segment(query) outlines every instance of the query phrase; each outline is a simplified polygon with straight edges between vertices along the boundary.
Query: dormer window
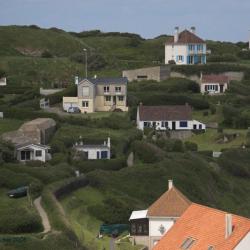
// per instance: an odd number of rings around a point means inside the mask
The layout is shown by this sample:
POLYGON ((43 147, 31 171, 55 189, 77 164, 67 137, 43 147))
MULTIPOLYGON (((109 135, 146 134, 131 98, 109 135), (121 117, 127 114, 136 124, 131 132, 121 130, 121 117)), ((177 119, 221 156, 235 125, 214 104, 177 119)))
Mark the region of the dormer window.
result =
POLYGON ((109 86, 104 86, 104 93, 109 93, 109 86))
POLYGON ((195 242, 195 239, 194 239, 190 237, 186 238, 188 239, 185 239, 181 246, 181 249, 183 250, 187 250, 191 249, 191 248, 195 242))

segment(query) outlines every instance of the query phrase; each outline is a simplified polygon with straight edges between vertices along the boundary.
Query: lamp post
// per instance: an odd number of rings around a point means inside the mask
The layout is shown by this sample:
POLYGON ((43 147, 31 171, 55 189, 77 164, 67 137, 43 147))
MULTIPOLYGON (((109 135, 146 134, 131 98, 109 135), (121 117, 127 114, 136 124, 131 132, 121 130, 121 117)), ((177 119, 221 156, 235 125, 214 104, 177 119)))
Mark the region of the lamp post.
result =
POLYGON ((87 79, 88 75, 88 71, 87 73, 88 69, 87 66, 88 68, 87 63, 87 58, 88 60, 87 55, 87 50, 85 47, 83 50, 85 54, 85 76, 87 79))

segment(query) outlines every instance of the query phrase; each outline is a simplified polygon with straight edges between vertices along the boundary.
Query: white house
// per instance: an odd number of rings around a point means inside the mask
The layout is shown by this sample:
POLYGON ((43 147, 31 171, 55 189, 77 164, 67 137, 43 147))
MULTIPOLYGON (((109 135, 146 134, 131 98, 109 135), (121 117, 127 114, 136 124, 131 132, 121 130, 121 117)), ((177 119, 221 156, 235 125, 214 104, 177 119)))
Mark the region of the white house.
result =
POLYGON ((109 137, 107 141, 106 142, 105 140, 103 144, 90 144, 92 145, 83 144, 83 142, 77 143, 74 146, 74 148, 78 154, 82 152, 85 159, 89 160, 106 159, 110 159, 111 157, 111 142, 109 137))
POLYGON ((167 232, 153 249, 154 250, 175 250, 179 249, 188 250, 250 250, 250 219, 233 214, 229 214, 226 212, 198 204, 192 203, 186 210, 171 229, 167 232))
POLYGON ((131 227, 130 231, 130 235, 132 236, 134 243, 147 246, 149 250, 151 250, 153 247, 162 237, 174 224, 183 213, 191 204, 191 203, 178 189, 173 186, 173 181, 169 180, 168 192, 166 192, 155 202, 146 210, 137 211, 133 211, 129 219, 131 227))
POLYGON ((188 104, 184 105, 166 106, 144 106, 140 104, 137 110, 137 128, 141 130, 148 127, 153 128, 160 131, 169 130, 206 130, 206 125, 198 121, 192 119, 192 109, 188 104))
POLYGON ((6 86, 7 85, 7 81, 6 77, 2 77, 4 78, 0 78, 0 86, 6 86))
POLYGON ((49 152, 50 147, 45 145, 37 144, 33 144, 27 143, 25 144, 16 146, 16 156, 17 160, 22 162, 33 161, 38 161, 45 162, 51 159, 51 156, 49 152))
POLYGON ((168 64, 173 61, 174 62, 179 65, 200 64, 206 64, 206 50, 207 50, 205 41, 196 35, 195 27, 191 27, 191 31, 185 30, 181 32, 179 31, 179 27, 176 27, 175 30, 174 36, 168 39, 165 44, 165 64, 168 64))
POLYGON ((204 94, 207 93, 211 95, 217 94, 221 94, 225 92, 228 89, 229 85, 229 77, 225 75, 221 74, 215 75, 216 74, 205 75, 201 74, 200 85, 200 92, 204 94))

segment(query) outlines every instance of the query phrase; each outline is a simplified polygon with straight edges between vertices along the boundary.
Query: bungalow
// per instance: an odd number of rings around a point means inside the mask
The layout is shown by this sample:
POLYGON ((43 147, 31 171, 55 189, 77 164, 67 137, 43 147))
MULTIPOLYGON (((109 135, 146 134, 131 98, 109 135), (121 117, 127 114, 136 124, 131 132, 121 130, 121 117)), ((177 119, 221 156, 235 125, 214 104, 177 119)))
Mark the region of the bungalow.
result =
POLYGON ((175 224, 163 237, 153 249, 154 250, 180 250, 178 249, 187 250, 250 250, 250 219, 239 216, 230 214, 223 211, 193 203, 183 214, 175 224))
POLYGON ((198 121, 192 119, 192 109, 188 104, 184 105, 166 106, 143 106, 142 104, 138 106, 137 113, 137 129, 143 130, 147 127, 154 128, 161 131, 168 130, 206 130, 206 125, 198 121))
POLYGON ((51 156, 49 152, 50 147, 45 145, 37 144, 33 144, 28 143, 24 144, 16 146, 16 156, 17 160, 22 162, 33 161, 38 161, 45 162, 51 159, 51 156))
POLYGON ((111 142, 109 137, 106 143, 106 141, 105 140, 103 144, 83 144, 83 142, 77 143, 73 147, 76 152, 76 157, 82 154, 83 157, 82 158, 89 160, 106 159, 110 159, 111 157, 111 142))
POLYGON ((133 211, 129 219, 131 227, 130 232, 134 244, 138 244, 147 246, 149 250, 151 250, 153 247, 162 237, 174 224, 178 219, 191 204, 191 202, 173 185, 173 181, 169 179, 168 190, 163 195, 146 210, 137 211, 133 211))
POLYGON ((216 74, 205 75, 201 74, 200 85, 200 92, 204 94, 207 93, 211 95, 217 94, 221 94, 225 92, 228 88, 229 84, 229 77, 225 75, 221 74, 215 75, 216 74))

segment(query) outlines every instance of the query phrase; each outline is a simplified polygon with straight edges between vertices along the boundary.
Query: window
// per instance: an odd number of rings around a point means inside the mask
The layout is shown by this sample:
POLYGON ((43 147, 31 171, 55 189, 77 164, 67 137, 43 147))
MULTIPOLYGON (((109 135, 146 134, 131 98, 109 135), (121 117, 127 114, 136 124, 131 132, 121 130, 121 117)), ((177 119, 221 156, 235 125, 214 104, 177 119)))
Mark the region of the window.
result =
POLYGON ((168 122, 161 121, 163 122, 161 122, 161 127, 169 128, 168 127, 168 122))
POLYGON ((87 101, 82 101, 82 107, 89 107, 89 102, 87 101))
POLYGON ((110 102, 111 100, 111 96, 105 96, 105 100, 106 102, 110 102))
POLYGON ((191 44, 189 45, 188 46, 188 47, 190 51, 194 51, 195 49, 195 45, 191 44))
POLYGON ((101 159, 107 159, 108 157, 108 152, 106 151, 101 151, 101 159))
POLYGON ((131 225, 131 232, 132 234, 136 234, 136 225, 137 224, 133 223, 131 225))
POLYGON ((180 121, 180 127, 187 127, 188 126, 188 122, 186 121, 180 121))
POLYGON ((84 87, 83 86, 82 91, 83 96, 89 96, 89 87, 84 87))
POLYGON ((146 75, 139 75, 138 74, 137 79, 147 79, 149 77, 146 75))
POLYGON ((39 150, 35 151, 36 158, 37 157, 41 157, 42 155, 42 151, 40 150, 39 150))
POLYGON ((148 122, 144 122, 144 127, 150 127, 150 123, 148 122))
POLYGON ((203 51, 203 45, 202 44, 198 44, 197 47, 198 51, 203 51))
POLYGON ((104 86, 104 93, 108 93, 109 91, 109 86, 104 86))
POLYGON ((121 92, 121 87, 119 86, 120 87, 115 87, 115 92, 121 92))
POLYGON ((31 158, 31 156, 30 151, 21 151, 21 160, 25 161, 26 160, 30 160, 31 158))
POLYGON ((183 250, 191 249, 191 248, 195 241, 194 239, 189 237, 190 238, 188 238, 182 243, 181 248, 183 250))
POLYGON ((177 61, 183 61, 184 57, 182 55, 178 55, 180 56, 177 56, 177 61))
POLYGON ((118 100, 120 101, 124 101, 124 96, 118 96, 118 100))

